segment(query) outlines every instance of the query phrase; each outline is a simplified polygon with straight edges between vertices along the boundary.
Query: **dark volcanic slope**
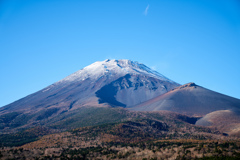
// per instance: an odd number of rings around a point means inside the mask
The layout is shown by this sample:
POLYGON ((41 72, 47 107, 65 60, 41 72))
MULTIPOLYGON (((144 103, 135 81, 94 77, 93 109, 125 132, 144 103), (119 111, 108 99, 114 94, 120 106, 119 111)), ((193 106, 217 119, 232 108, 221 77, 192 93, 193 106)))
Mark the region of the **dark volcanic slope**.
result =
POLYGON ((193 83, 188 83, 188 84, 180 86, 175 89, 157 97, 150 100, 134 107, 129 109, 139 111, 148 111, 167 110, 176 112, 193 116, 203 116, 211 112, 219 110, 235 109, 239 109, 240 107, 240 100, 235 98, 230 97, 204 88, 193 83))
POLYGON ((113 106, 119 106, 126 107, 133 106, 137 104, 139 104, 159 95, 161 95, 176 87, 177 87, 177 85, 169 82, 167 81, 162 81, 153 77, 149 77, 142 75, 134 75, 128 74, 124 76, 123 76, 107 85, 106 85, 96 92, 96 95, 99 99, 99 103, 107 103, 113 106))

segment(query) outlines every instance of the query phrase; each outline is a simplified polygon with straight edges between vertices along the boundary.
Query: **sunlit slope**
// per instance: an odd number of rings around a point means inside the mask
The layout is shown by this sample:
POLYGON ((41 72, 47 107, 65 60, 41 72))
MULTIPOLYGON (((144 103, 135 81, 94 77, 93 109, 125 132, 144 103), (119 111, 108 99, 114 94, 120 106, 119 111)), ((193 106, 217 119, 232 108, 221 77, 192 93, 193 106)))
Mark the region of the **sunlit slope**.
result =
POLYGON ((235 98, 224 95, 210 90, 197 85, 193 83, 188 83, 157 97, 143 103, 130 108, 131 110, 140 111, 148 111, 167 110, 193 116, 203 116, 211 112, 219 110, 238 109, 240 108, 240 100, 235 98))

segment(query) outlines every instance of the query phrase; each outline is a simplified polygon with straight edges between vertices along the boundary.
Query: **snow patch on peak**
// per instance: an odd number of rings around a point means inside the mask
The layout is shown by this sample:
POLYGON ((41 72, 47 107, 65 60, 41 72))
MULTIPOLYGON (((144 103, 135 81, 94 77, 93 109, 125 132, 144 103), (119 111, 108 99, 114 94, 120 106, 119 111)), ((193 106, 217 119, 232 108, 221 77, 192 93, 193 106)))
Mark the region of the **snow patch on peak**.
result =
POLYGON ((88 78, 89 78, 93 80, 99 79, 99 77, 106 76, 115 76, 119 77, 123 76, 127 74, 134 74, 132 75, 142 74, 147 76, 156 78, 164 81, 168 81, 174 83, 176 82, 174 82, 157 72, 151 69, 143 64, 139 63, 138 62, 125 59, 115 60, 116 59, 109 60, 111 59, 107 59, 103 61, 98 61, 72 74, 58 82, 81 81, 88 78))
POLYGON ((111 59, 106 59, 105 62, 109 62, 110 60, 111 59))

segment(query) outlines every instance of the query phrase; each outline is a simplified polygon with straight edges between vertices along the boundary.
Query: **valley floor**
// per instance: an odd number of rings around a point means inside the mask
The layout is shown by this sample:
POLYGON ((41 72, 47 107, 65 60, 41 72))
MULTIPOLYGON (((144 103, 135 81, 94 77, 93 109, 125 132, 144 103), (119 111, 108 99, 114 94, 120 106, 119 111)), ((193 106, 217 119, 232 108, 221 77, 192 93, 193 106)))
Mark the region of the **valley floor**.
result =
POLYGON ((50 160, 54 159, 63 160, 93 160, 118 159, 141 160, 173 160, 177 159, 182 160, 186 159, 215 160, 231 160, 240 159, 240 138, 218 131, 217 128, 194 125, 196 118, 165 111, 159 112, 132 112, 119 108, 110 109, 106 108, 92 109, 87 108, 85 112, 81 112, 81 116, 72 117, 63 123, 55 124, 51 126, 38 126, 17 132, 6 134, 0 134, 0 159, 7 160, 23 159, 30 160, 50 160), (109 119, 116 120, 113 122, 109 124, 109 119), (66 129, 61 131, 60 129, 66 129))

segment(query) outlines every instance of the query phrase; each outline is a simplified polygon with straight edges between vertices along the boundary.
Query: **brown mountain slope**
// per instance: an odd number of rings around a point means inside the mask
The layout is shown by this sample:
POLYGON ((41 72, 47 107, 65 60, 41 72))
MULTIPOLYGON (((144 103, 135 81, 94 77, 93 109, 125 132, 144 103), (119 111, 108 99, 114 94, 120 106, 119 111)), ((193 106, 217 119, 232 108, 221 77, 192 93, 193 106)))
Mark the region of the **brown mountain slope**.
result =
POLYGON ((47 135, 40 138, 36 141, 26 144, 14 150, 9 148, 0 149, 2 155, 2 159, 67 159, 131 159, 139 160, 146 159, 179 159, 188 153, 188 159, 194 159, 194 157, 211 156, 220 156, 228 154, 232 156, 238 155, 239 151, 238 145, 235 141, 234 143, 225 140, 236 140, 229 137, 225 136, 216 130, 190 124, 185 121, 183 121, 190 117, 167 111, 159 111, 155 112, 137 112, 139 118, 132 119, 125 121, 89 127, 83 127, 65 132, 47 135), (221 150, 225 152, 217 153, 221 150))
POLYGON ((137 118, 128 118, 130 119, 125 121, 114 123, 107 123, 102 125, 82 127, 65 132, 48 135, 41 138, 37 141, 24 145, 23 148, 38 148, 53 147, 58 144, 62 147, 66 147, 70 145, 78 147, 82 147, 90 144, 89 142, 91 141, 93 145, 112 142, 120 144, 123 143, 129 144, 130 143, 137 143, 155 140, 176 139, 194 139, 198 140, 213 139, 228 139, 232 137, 227 137, 217 130, 213 128, 203 127, 194 125, 187 122, 187 118, 193 118, 172 112, 166 111, 158 111, 156 112, 137 112, 138 116, 137 118), (67 138, 64 140, 62 139, 67 138))
POLYGON ((220 111, 215 111, 208 114, 203 117, 196 122, 196 125, 209 126, 216 127, 219 131, 224 132, 230 135, 240 137, 240 110, 218 110, 220 111))
POLYGON ((176 112, 192 116, 203 116, 211 112, 219 110, 226 110, 231 109, 238 110, 240 107, 240 100, 235 98, 224 95, 207 89, 197 85, 193 83, 188 83, 157 97, 143 103, 130 108, 130 110, 141 111, 150 111, 167 110, 176 112))

